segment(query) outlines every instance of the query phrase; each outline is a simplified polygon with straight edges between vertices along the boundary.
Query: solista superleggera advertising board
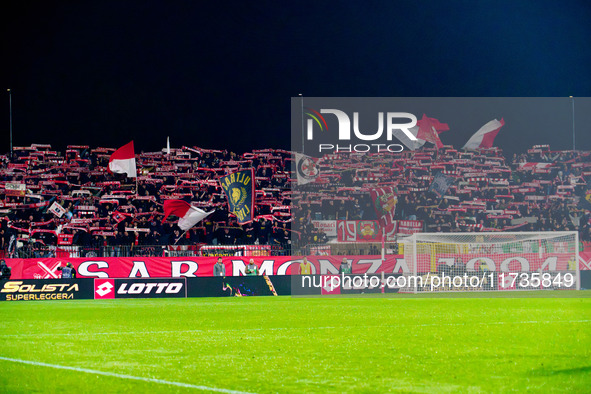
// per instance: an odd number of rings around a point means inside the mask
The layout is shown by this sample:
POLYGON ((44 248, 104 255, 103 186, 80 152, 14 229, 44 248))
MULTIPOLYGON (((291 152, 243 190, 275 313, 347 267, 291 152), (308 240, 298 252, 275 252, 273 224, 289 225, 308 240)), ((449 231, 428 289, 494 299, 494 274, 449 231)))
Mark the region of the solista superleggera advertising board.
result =
POLYGON ((51 279, 49 280, 14 280, 0 281, 0 300, 5 301, 34 301, 57 300, 86 299, 93 299, 94 279, 51 279))

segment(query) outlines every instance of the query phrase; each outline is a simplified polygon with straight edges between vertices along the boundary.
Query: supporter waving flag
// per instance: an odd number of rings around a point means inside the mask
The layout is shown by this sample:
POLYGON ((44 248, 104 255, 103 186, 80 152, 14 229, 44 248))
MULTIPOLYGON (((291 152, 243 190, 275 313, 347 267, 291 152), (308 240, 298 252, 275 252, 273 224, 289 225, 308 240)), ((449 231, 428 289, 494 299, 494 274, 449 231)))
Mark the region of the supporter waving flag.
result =
POLYGON ((229 211, 235 215, 238 219, 239 224, 250 223, 253 219, 255 188, 254 170, 252 169, 241 170, 222 177, 219 180, 228 200, 229 211))
POLYGON ((442 143, 438 134, 444 131, 449 131, 449 126, 445 123, 441 123, 438 119, 427 117, 424 113, 422 119, 417 122, 418 129, 417 138, 423 140, 430 142, 436 145, 437 149, 443 147, 443 143, 442 143))
POLYGON ((439 198, 443 197, 449 188, 454 182, 454 177, 444 175, 442 172, 438 172, 434 177, 433 181, 430 186, 429 191, 434 192, 439 198))
POLYGON ((120 174, 125 173, 128 177, 132 178, 136 178, 137 176, 136 164, 133 140, 127 144, 123 146, 118 149, 110 156, 109 163, 109 168, 108 166, 110 172, 120 174))
POLYGON ((213 212, 206 212, 198 208, 191 205, 187 202, 182 200, 165 200, 163 206, 165 216, 164 214, 163 223, 171 214, 179 217, 178 227, 185 231, 186 231, 205 218, 213 212))

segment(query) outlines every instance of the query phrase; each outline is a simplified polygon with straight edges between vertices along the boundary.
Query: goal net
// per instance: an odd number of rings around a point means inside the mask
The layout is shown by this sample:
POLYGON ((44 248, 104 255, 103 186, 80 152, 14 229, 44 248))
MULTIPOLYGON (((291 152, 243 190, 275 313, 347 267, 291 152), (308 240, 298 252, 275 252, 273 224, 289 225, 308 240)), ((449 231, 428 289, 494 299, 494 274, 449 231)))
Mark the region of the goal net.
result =
POLYGON ((578 232, 501 232, 479 233, 416 233, 404 240, 404 256, 409 271, 403 275, 408 276, 405 287, 400 289, 401 292, 450 291, 502 291, 576 289, 580 289, 580 276, 578 260, 578 232))

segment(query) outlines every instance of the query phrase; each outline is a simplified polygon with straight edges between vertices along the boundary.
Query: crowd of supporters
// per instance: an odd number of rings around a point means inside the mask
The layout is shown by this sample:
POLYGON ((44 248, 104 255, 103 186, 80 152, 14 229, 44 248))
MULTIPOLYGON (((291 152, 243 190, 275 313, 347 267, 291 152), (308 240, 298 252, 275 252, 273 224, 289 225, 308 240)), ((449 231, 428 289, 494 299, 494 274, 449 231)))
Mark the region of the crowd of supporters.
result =
POLYGON ((298 221, 296 226, 311 243, 317 238, 312 224, 313 220, 377 220, 376 213, 370 192, 377 187, 392 187, 398 197, 394 219, 422 221, 419 231, 439 232, 486 231, 553 231, 578 230, 582 241, 591 241, 590 205, 585 199, 591 177, 591 152, 571 151, 551 151, 549 146, 536 146, 522 154, 506 159, 498 148, 470 152, 458 151, 449 146, 392 154, 340 154, 326 155, 317 162, 320 172, 315 182, 300 186, 293 196, 294 214, 298 221), (444 189, 432 186, 435 175, 443 179, 444 189))
POLYGON ((394 220, 421 221, 420 231, 443 232, 476 231, 531 231, 578 230, 583 241, 591 241, 590 215, 585 198, 591 176, 591 152, 571 151, 551 151, 549 146, 537 146, 508 160, 497 148, 470 152, 458 151, 449 146, 396 153, 357 154, 345 153, 326 155, 316 161, 319 171, 318 177, 312 182, 299 186, 291 171, 294 160, 289 151, 268 149, 238 154, 234 152, 185 147, 170 151, 136 154, 138 177, 134 178, 108 172, 108 159, 114 149, 70 145, 64 155, 54 151, 47 144, 15 149, 11 155, 0 156, 0 250, 10 255, 22 247, 36 246, 41 253, 51 253, 52 247, 73 245, 105 250, 108 255, 132 254, 134 248, 163 245, 275 245, 282 248, 327 243, 328 237, 312 223, 316 220, 377 220, 370 191, 379 187, 393 187, 397 196, 394 220), (251 224, 239 225, 234 216, 228 213, 226 197, 218 182, 219 177, 243 168, 254 168, 256 176, 255 210, 251 224), (175 217, 163 222, 162 202, 167 199, 184 199, 194 205, 215 213, 184 234, 177 226, 175 217), (435 189, 433 180, 436 175, 444 180, 435 189))
POLYGON ((15 148, 12 155, 1 156, 0 177, 2 195, 0 201, 0 249, 12 253, 20 247, 31 247, 51 253, 51 247, 72 245, 105 250, 107 255, 133 254, 133 249, 146 245, 219 245, 252 244, 287 246, 289 240, 290 202, 288 196, 289 176, 284 165, 289 165, 289 151, 263 150, 238 155, 232 152, 185 147, 169 152, 142 153, 136 156, 138 176, 134 178, 121 174, 112 174, 107 170, 109 158, 114 149, 106 148, 91 149, 87 146, 69 146, 65 155, 52 151, 50 145, 34 145, 26 148, 15 148), (254 221, 245 225, 238 225, 235 217, 228 213, 225 196, 217 180, 221 176, 239 169, 255 167, 257 190, 254 221), (162 202, 167 199, 183 199, 214 213, 185 233, 176 226, 177 217, 163 222, 162 202))

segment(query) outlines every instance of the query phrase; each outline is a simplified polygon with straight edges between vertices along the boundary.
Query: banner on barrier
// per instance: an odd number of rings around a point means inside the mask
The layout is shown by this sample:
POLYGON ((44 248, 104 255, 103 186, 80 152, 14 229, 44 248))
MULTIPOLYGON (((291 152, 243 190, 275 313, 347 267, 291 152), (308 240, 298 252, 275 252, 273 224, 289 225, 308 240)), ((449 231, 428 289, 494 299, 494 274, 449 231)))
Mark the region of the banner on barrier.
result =
POLYGON ((315 229, 319 230, 324 233, 325 233, 327 237, 337 237, 337 221, 335 220, 313 220, 311 221, 315 229))
MULTIPOLYGON (((7 265, 12 268, 12 278, 33 279, 41 279, 60 278, 59 268, 70 262, 75 269, 78 277, 89 278, 161 278, 200 277, 213 276, 213 267, 218 258, 208 257, 123 257, 119 258, 76 258, 64 259, 50 258, 28 259, 6 259, 7 265)), ((346 257, 353 262, 353 272, 358 273, 371 273, 385 271, 390 272, 395 269, 404 271, 408 269, 404 263, 403 256, 395 256, 389 257, 383 263, 379 256, 366 256, 362 258, 355 256, 312 256, 308 258, 312 265, 312 273, 334 274, 338 273, 341 260, 346 257)), ((260 275, 290 275, 294 273, 299 273, 299 265, 302 261, 301 257, 293 256, 260 256, 252 257, 228 256, 222 258, 227 276, 239 276, 244 275, 244 270, 251 257, 258 266, 260 275)))
POLYGON ((209 257, 213 256, 217 257, 226 256, 271 256, 271 247, 268 245, 207 245, 200 247, 199 252, 201 256, 209 257))
MULTIPOLYGON (((68 262, 72 263, 80 278, 172 278, 213 276, 213 267, 218 258, 210 257, 114 257, 112 258, 72 258, 67 260, 54 258, 26 259, 6 259, 6 264, 12 268, 12 279, 57 279, 61 276, 58 268, 63 266, 68 262)), ((462 258, 467 270, 481 270, 484 264, 489 271, 503 271, 574 270, 576 266, 573 261, 569 261, 566 254, 556 253, 524 253, 517 256, 513 254, 499 253, 497 254, 462 254, 462 258)), ((359 274, 370 273, 412 273, 413 271, 402 255, 390 255, 383 262, 379 256, 308 256, 308 260, 312 263, 311 273, 325 275, 338 274, 341 262, 345 258, 352 262, 352 273, 359 274)), ((262 275, 289 275, 299 273, 298 266, 303 260, 299 256, 266 256, 244 257, 221 257, 228 276, 244 276, 244 269, 252 257, 262 275)), ((440 253, 438 261, 428 255, 419 255, 417 272, 434 272, 443 264, 448 264, 450 257, 440 253)), ((585 263, 591 260, 591 253, 580 252, 580 270, 590 269, 585 263)))
MULTIPOLYGON (((379 221, 375 220, 338 220, 336 223, 336 234, 338 242, 381 242, 383 237, 379 221)), ((419 220, 395 220, 386 228, 385 239, 386 242, 396 242, 396 234, 411 234, 422 231, 423 222, 419 220)))

